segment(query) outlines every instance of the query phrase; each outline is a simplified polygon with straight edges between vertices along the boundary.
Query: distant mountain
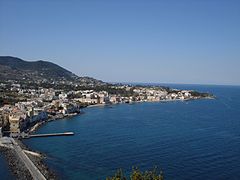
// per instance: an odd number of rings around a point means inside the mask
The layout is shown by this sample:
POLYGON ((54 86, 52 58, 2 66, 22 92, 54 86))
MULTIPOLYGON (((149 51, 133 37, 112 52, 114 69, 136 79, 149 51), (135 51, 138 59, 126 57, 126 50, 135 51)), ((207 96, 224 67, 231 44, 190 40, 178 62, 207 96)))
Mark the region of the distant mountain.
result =
POLYGON ((39 60, 41 61, 25 61, 19 58, 8 56, 0 56, 0 80, 3 81, 11 80, 22 81, 22 80, 32 82, 32 81, 37 82, 60 82, 77 83, 98 84, 104 84, 103 82, 89 77, 79 77, 73 73, 63 68, 58 65, 51 62, 45 61, 39 60))

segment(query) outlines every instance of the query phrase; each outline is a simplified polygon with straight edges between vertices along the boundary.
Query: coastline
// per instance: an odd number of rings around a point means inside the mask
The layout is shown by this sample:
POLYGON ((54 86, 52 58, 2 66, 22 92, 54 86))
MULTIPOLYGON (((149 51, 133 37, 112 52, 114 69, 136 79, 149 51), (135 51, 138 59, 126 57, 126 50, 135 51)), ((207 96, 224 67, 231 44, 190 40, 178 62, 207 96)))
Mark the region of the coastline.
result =
MULTIPOLYGON (((198 97, 200 98, 184 99, 171 99, 165 100, 153 101, 149 100, 145 101, 138 101, 124 102, 118 103, 102 104, 86 105, 88 106, 82 108, 86 108, 103 107, 104 107, 112 105, 125 104, 145 103, 159 103, 176 102, 181 102, 197 100, 212 100, 216 98, 214 97, 198 97)), ((33 133, 42 126, 47 123, 52 121, 61 120, 66 118, 67 119, 81 114, 81 112, 79 113, 68 114, 66 115, 61 114, 54 116, 48 118, 48 119, 41 122, 36 123, 35 125, 30 128, 27 132, 31 134, 32 133, 33 133)))
POLYGON ((60 115, 49 117, 48 119, 37 123, 33 126, 27 131, 29 134, 33 133, 42 126, 47 123, 52 121, 61 120, 66 118, 67 119, 78 115, 82 113, 74 113, 72 114, 64 115, 60 115))
POLYGON ((216 97, 212 97, 208 96, 210 97, 200 97, 185 99, 166 99, 153 101, 153 100, 137 101, 123 102, 115 103, 103 104, 99 104, 89 105, 83 108, 86 108, 101 107, 102 107, 114 105, 123 104, 128 104, 143 103, 157 103, 172 102, 179 102, 179 101, 181 102, 198 100, 212 100, 216 99, 216 97))
MULTIPOLYGON (((158 103, 177 102, 181 101, 183 102, 187 101, 200 100, 212 100, 216 98, 214 97, 199 97, 201 98, 187 99, 171 99, 167 100, 153 101, 150 100, 146 101, 139 101, 125 102, 117 103, 103 104, 99 104, 89 105, 82 108, 89 108, 100 107, 104 107, 112 105, 125 104, 145 103, 158 103)), ((73 117, 81 114, 81 112, 79 113, 68 114, 66 115, 61 114, 54 116, 48 118, 48 119, 41 122, 36 123, 35 125, 30 128, 27 132, 31 134, 32 133, 33 133, 42 126, 47 123, 53 121, 65 119, 73 117)))
MULTIPOLYGON (((31 175, 23 163, 18 158, 13 150, 2 147, 0 147, 0 152, 2 152, 8 164, 13 175, 14 176, 18 179, 32 179, 31 175)), ((33 150, 25 145, 23 141, 19 139, 20 140, 16 140, 21 147, 26 150, 27 150, 41 154, 40 158, 29 154, 27 155, 42 173, 47 179, 53 180, 58 179, 58 177, 56 173, 51 169, 48 166, 44 161, 44 160, 47 156, 40 152, 33 150)), ((143 103, 154 102, 158 103, 156 102, 162 103, 166 102, 183 101, 181 102, 188 101, 204 99, 214 99, 216 98, 208 97, 204 97, 206 98, 186 99, 176 99, 170 100, 150 101, 139 101, 127 102, 119 103, 105 104, 101 104, 89 105, 83 108, 102 107, 104 107, 109 105, 126 104, 143 103)), ((78 115, 82 113, 73 113, 75 114, 61 115, 53 116, 48 118, 47 120, 40 122, 37 123, 28 130, 28 133, 33 133, 43 126, 45 124, 52 121, 61 120, 65 118, 70 118, 78 115)))

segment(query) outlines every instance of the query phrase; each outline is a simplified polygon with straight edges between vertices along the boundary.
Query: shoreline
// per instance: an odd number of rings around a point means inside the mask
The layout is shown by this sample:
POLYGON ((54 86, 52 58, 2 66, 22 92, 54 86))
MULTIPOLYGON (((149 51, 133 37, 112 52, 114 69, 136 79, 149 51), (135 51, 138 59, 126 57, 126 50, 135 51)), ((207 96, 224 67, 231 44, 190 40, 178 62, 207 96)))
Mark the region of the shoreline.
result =
MULTIPOLYGON (((102 104, 87 105, 87 106, 82 108, 82 109, 86 108, 103 107, 114 105, 125 104, 130 104, 147 103, 159 103, 176 102, 182 102, 198 100, 210 100, 217 99, 214 97, 197 97, 199 98, 183 99, 174 99, 154 101, 148 100, 150 101, 140 101, 122 102, 118 103, 102 104)), ((49 122, 66 119, 77 116, 78 115, 83 114, 80 112, 78 113, 68 114, 66 115, 60 114, 56 116, 50 117, 46 120, 37 123, 33 126, 27 131, 30 135, 31 134, 35 132, 45 124, 46 124, 49 122)))
POLYGON ((158 103, 173 102, 180 102, 178 101, 183 102, 189 101, 200 100, 213 100, 217 98, 215 97, 197 97, 197 98, 181 99, 167 99, 161 100, 151 101, 153 100, 137 101, 123 102, 115 103, 103 104, 99 104, 89 105, 83 108, 86 108, 101 107, 102 107, 114 105, 125 104, 130 104, 145 103, 158 103))
POLYGON ((26 131, 30 134, 31 134, 35 132, 45 124, 47 124, 49 122, 60 120, 67 119, 78 115, 82 113, 74 113, 72 114, 64 115, 60 115, 53 117, 49 117, 48 119, 41 122, 37 122, 34 126, 30 127, 30 129, 26 131))

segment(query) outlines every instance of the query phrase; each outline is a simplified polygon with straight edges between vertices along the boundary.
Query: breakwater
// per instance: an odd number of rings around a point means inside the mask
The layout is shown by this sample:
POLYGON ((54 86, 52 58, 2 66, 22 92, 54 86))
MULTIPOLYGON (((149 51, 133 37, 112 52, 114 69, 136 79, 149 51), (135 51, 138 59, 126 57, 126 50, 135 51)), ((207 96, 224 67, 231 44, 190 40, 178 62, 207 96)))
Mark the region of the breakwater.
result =
MULTIPOLYGON (((35 153, 29 150, 21 141, 10 138, 9 139, 8 137, 8 142, 5 146, 1 146, 0 149, 1 152, 4 156, 7 161, 8 164, 12 173, 17 179, 24 180, 33 180, 31 179, 38 180, 44 180, 49 179, 53 180, 56 179, 56 175, 51 171, 49 169, 45 164, 43 161, 43 157, 39 153, 35 153)), ((7 140, 3 140, 6 142, 7 140)))

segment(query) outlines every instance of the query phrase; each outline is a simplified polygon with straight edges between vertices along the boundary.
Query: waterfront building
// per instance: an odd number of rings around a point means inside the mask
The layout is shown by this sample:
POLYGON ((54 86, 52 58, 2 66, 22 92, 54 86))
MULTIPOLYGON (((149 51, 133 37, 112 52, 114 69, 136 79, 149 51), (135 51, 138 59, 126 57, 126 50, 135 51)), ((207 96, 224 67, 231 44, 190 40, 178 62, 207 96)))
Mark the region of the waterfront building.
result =
POLYGON ((59 112, 65 115, 67 114, 78 113, 80 112, 80 106, 76 105, 78 104, 72 103, 63 103, 60 105, 59 112))
POLYGON ((82 103, 91 104, 98 104, 100 102, 98 97, 94 98, 88 97, 83 97, 81 98, 76 98, 75 101, 78 101, 82 103))
POLYGON ((26 115, 26 114, 20 111, 15 111, 17 112, 13 112, 9 114, 10 131, 10 135, 13 137, 16 137, 26 128, 29 121, 29 120, 26 115))
POLYGON ((9 105, 4 105, 4 106, 0 108, 0 126, 3 127, 7 126, 9 122, 9 114, 11 111, 13 107, 9 105))
POLYGON ((105 95, 104 94, 100 94, 99 97, 99 102, 100 104, 104 104, 105 102, 104 103, 105 95))
POLYGON ((48 117, 48 115, 46 111, 43 110, 45 109, 39 108, 32 108, 32 110, 29 117, 30 117, 30 123, 32 123, 42 121, 47 119, 48 117))
POLYGON ((116 95, 112 95, 109 97, 109 101, 114 104, 116 103, 120 103, 121 101, 120 97, 119 97, 116 95))
POLYGON ((4 137, 3 136, 2 131, 2 127, 0 127, 0 138, 4 137))

